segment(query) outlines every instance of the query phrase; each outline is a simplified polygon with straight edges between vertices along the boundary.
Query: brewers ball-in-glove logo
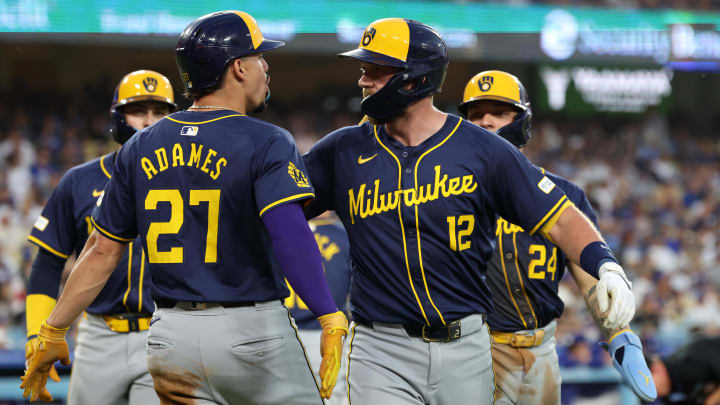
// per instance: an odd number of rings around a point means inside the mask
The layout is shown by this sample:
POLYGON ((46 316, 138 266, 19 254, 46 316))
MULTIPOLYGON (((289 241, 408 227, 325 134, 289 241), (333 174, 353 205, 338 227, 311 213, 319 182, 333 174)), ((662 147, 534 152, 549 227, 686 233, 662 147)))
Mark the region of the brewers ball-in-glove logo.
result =
POLYGON ((193 86, 191 80, 190 82, 189 75, 185 72, 183 72, 182 75, 182 79, 185 84, 186 82, 187 87, 191 90, 193 86))
POLYGON ((363 46, 367 46, 373 39, 376 34, 376 29, 374 28, 368 28, 370 29, 366 30, 364 34, 363 33, 362 44, 363 46))
POLYGON ((148 92, 155 92, 158 83, 156 78, 150 77, 146 77, 142 82, 145 88, 148 92))
POLYGON ((479 85, 481 91, 486 92, 490 90, 493 84, 494 80, 492 76, 483 76, 479 85))
POLYGON ((303 172, 296 167, 293 162, 289 162, 288 167, 288 172, 290 176, 295 182, 298 187, 310 187, 309 181, 303 172))

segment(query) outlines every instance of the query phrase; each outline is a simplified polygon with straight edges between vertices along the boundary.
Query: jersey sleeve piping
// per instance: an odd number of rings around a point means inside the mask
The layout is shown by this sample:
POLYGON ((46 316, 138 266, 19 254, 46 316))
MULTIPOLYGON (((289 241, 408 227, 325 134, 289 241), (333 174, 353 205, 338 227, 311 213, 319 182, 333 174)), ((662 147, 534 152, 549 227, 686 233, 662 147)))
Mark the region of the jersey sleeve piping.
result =
POLYGON ((93 225, 100 233, 109 238, 113 240, 125 243, 134 241, 134 238, 125 238, 118 236, 115 235, 105 230, 97 224, 94 218, 90 218, 93 225))
POLYGON ((29 242, 36 244, 36 245, 45 249, 51 253, 63 259, 68 259, 70 255, 68 254, 63 253, 53 248, 47 244, 36 237, 31 235, 30 234, 27 238, 29 242))
POLYGON ((569 202, 566 195, 563 195, 558 201, 546 214, 529 232, 530 235, 533 235, 542 227, 548 222, 553 219, 557 220, 556 214, 557 214, 559 210, 567 208, 564 203, 569 202))
POLYGON ((304 199, 309 198, 313 198, 315 197, 314 193, 300 193, 302 194, 297 194, 286 197, 269 204, 265 207, 258 213, 261 218, 265 212, 270 209, 276 206, 286 203, 290 202, 304 199))
POLYGON ((555 243, 550 236, 550 232, 556 223, 563 212, 568 208, 575 205, 568 199, 563 202, 559 209, 557 209, 550 219, 540 228, 539 233, 551 242, 555 243))
POLYGON ((112 176, 111 175, 106 168, 104 164, 104 160, 107 155, 102 157, 101 157, 99 162, 102 171, 109 180, 112 176))

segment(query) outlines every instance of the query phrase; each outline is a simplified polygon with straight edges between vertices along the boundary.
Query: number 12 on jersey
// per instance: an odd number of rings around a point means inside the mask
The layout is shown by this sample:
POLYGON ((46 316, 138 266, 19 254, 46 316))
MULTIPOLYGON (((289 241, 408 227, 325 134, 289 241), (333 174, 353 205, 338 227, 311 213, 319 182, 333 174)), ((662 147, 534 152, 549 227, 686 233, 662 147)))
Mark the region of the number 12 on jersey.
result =
MULTIPOLYGON (((145 200, 145 210, 155 210, 160 202, 170 203, 171 213, 169 221, 165 222, 152 222, 149 226, 146 239, 148 250, 148 262, 153 263, 183 263, 183 247, 171 247, 169 251, 159 251, 157 244, 159 236, 163 234, 178 234, 184 222, 184 202, 180 190, 176 189, 168 190, 149 190, 145 200)), ((206 190, 189 190, 189 205, 193 206, 198 205, 202 202, 208 202, 208 219, 205 252, 205 263, 217 263, 217 246, 219 211, 221 189, 208 189, 206 190)))
POLYGON ((451 216, 447 217, 447 221, 449 228, 449 233, 450 249, 453 251, 461 251, 470 248, 471 244, 470 240, 462 241, 473 232, 475 220, 473 215, 461 215, 457 217, 451 216))

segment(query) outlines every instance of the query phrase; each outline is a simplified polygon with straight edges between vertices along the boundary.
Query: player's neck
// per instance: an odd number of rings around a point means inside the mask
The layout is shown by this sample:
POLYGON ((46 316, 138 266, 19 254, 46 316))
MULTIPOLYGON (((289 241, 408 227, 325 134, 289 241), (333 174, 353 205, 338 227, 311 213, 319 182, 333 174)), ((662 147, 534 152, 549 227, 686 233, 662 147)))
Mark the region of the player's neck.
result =
POLYGON ((406 146, 416 146, 420 144, 430 137, 442 128, 446 121, 448 115, 435 108, 432 102, 432 98, 428 97, 410 106, 400 115, 384 125, 385 129, 389 135, 406 146))
POLYGON ((222 88, 212 93, 195 100, 193 104, 189 109, 192 111, 209 111, 223 109, 235 111, 241 114, 246 114, 246 107, 244 99, 232 95, 223 88, 222 88), (195 109, 194 106, 204 106, 208 107, 212 106, 221 108, 214 109, 212 108, 203 108, 203 107, 195 109))

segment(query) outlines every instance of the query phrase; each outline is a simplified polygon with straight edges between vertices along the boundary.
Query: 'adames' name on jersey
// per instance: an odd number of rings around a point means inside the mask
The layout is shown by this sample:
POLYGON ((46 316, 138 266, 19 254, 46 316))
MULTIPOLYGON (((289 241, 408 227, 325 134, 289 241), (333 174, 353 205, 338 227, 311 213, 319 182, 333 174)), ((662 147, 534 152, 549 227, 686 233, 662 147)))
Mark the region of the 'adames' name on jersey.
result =
POLYGON ((203 158, 203 153, 204 145, 191 142, 189 151, 183 150, 183 146, 179 143, 175 143, 170 151, 170 155, 164 146, 154 150, 154 156, 143 156, 140 160, 140 164, 146 175, 149 180, 159 173, 164 171, 170 167, 177 167, 182 166, 195 167, 199 169, 210 176, 213 180, 217 180, 221 172, 221 168, 226 166, 228 162, 226 158, 221 156, 216 159, 218 152, 211 148, 207 148, 203 158), (171 164, 168 158, 169 154, 173 164, 171 164), (202 167, 199 163, 203 160, 202 167), (209 167, 215 167, 211 170, 209 167))

